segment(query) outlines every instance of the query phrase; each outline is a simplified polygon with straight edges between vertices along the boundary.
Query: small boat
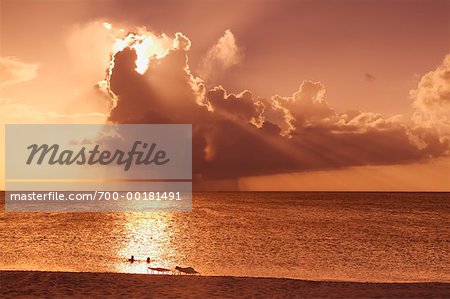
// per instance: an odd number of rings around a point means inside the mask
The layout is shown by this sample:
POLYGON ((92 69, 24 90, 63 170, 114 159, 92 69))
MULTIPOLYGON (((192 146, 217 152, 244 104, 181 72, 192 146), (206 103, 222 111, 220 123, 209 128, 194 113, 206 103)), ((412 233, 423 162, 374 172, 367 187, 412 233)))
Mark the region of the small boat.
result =
POLYGON ((200 273, 196 271, 196 270, 191 267, 184 267, 176 266, 175 269, 182 273, 189 275, 197 275, 200 273))

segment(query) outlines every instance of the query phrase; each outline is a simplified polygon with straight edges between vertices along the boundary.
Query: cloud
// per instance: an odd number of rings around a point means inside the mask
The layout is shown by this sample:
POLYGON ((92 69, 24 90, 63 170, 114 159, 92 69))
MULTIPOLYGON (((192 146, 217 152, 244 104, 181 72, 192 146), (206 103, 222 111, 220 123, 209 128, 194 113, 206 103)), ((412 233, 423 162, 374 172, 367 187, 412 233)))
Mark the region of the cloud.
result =
POLYGON ((413 120, 416 126, 416 130, 422 134, 435 129, 437 135, 442 139, 450 140, 450 54, 444 58, 442 63, 434 70, 424 75, 419 82, 417 89, 411 91, 410 95, 414 101, 412 106, 415 108, 415 112, 413 116, 413 120))
MULTIPOLYGON (((180 122, 185 120, 187 110, 192 112, 203 110, 208 111, 211 107, 205 97, 205 89, 202 80, 191 73, 188 63, 187 52, 190 46, 190 40, 181 33, 176 33, 175 37, 171 38, 166 50, 161 57, 151 55, 145 72, 141 75, 136 69, 136 61, 139 61, 139 51, 129 46, 125 47, 113 55, 113 62, 109 71, 110 75, 105 79, 108 92, 116 102, 110 112, 109 120, 114 122, 137 123, 151 123, 180 122)), ((190 118, 190 123, 194 120, 190 118)))
POLYGON ((5 124, 8 123, 105 123, 107 115, 102 113, 77 113, 67 114, 55 112, 43 112, 30 105, 21 102, 15 99, 4 99, 0 98, 0 115, 1 123, 5 124))
MULTIPOLYGON (((205 88, 205 81, 193 74, 189 66, 188 55, 191 41, 180 32, 173 37, 167 36, 166 52, 159 56, 147 56, 145 72, 141 72, 135 67, 142 52, 126 36, 124 46, 112 55, 111 66, 105 79, 112 101, 116 101, 109 115, 109 121, 116 123, 193 123, 193 176, 199 181, 219 180, 226 182, 240 177, 341 168, 364 165, 384 165, 408 163, 447 155, 449 142, 441 138, 440 132, 427 127, 408 126, 404 118, 399 115, 388 117, 372 112, 351 111, 337 112, 326 99, 326 89, 322 83, 304 80, 295 92, 287 96, 275 95, 269 98, 259 98, 247 89, 237 94, 228 92, 221 86, 205 88)), ((443 87, 434 87, 430 90, 439 90, 439 102, 445 102, 445 92, 441 95, 443 87)), ((438 74, 429 75, 440 82, 446 73, 440 69, 438 74)), ((418 87, 430 89, 429 84, 422 83, 418 87)), ((159 36, 152 33, 144 33, 148 36, 159 36)))
POLYGON ((252 93, 247 90, 236 95, 234 94, 227 94, 226 90, 221 86, 217 86, 207 91, 207 98, 214 112, 234 121, 240 121, 246 123, 252 124, 257 127, 261 127, 264 121, 263 112, 264 114, 264 104, 259 100, 254 98, 252 93))
POLYGON ((271 97, 271 109, 280 110, 284 113, 284 118, 285 124, 275 123, 284 129, 282 135, 288 135, 297 128, 307 126, 312 124, 329 120, 329 118, 335 116, 335 111, 329 107, 328 103, 324 100, 325 90, 324 86, 320 82, 304 81, 293 95, 289 97, 283 97, 278 95, 271 97))
POLYGON ((441 65, 440 65, 434 70, 424 75, 420 81, 417 89, 411 91, 411 95, 414 99, 414 106, 420 110, 437 110, 442 108, 446 109, 450 107, 450 53, 444 59, 441 65))
POLYGON ((206 54, 201 63, 198 71, 202 78, 209 80, 214 80, 218 74, 237 64, 241 61, 242 57, 242 53, 241 49, 237 45, 236 39, 233 34, 230 30, 226 30, 223 36, 218 40, 216 44, 209 49, 206 54))
POLYGON ((402 117, 396 116, 386 118, 379 114, 369 112, 351 111, 339 113, 332 109, 324 98, 325 92, 323 85, 317 82, 304 81, 296 92, 287 97, 275 96, 269 100, 255 99, 248 91, 245 96, 228 98, 223 88, 215 88, 207 93, 214 110, 208 121, 210 128, 202 132, 205 142, 205 160, 196 160, 197 168, 202 175, 208 178, 221 179, 246 176, 340 168, 351 166, 406 163, 443 155, 448 145, 438 141, 433 134, 425 141, 428 147, 420 148, 411 141, 409 128, 404 124, 402 117), (256 115, 265 122, 260 126, 256 126, 247 120, 256 115), (255 108, 262 104, 264 108, 262 113, 255 108), (283 127, 289 129, 289 135, 283 133, 283 127), (221 107, 220 112, 215 116, 217 105, 221 107), (274 111, 280 112, 277 117, 273 116, 274 111), (241 104, 234 104, 235 100, 240 100, 241 104), (222 117, 230 113, 233 117, 222 117), (272 102, 277 105, 268 107, 272 102))
POLYGON ((30 81, 37 77, 38 64, 32 64, 23 62, 18 59, 14 57, 0 57, 0 88, 10 85, 22 82, 30 81))

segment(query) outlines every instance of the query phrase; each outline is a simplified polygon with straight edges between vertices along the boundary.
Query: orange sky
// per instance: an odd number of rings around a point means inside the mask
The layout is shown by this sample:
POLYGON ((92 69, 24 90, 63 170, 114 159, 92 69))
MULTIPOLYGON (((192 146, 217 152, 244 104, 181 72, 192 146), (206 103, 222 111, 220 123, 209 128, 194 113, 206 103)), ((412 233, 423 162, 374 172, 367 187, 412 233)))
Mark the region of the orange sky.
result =
MULTIPOLYGON (((123 123, 130 114, 139 113, 129 107, 146 100, 142 95, 148 91, 143 81, 160 88, 146 95, 165 94, 161 108, 179 121, 196 123, 197 119, 184 119, 181 114, 191 107, 185 102, 177 102, 197 78, 201 79, 206 90, 204 103, 209 103, 215 111, 199 118, 208 119, 215 129, 198 138, 204 155, 198 164, 199 176, 206 180, 233 180, 232 186, 243 189, 334 190, 450 190, 450 184, 446 177, 450 120, 449 77, 445 73, 448 67, 450 6, 446 1, 201 1, 18 1, 2 0, 0 10, 0 113, 4 123, 103 123, 110 113, 111 101, 95 87, 104 78, 114 41, 101 23, 108 22, 116 29, 167 34, 168 41, 159 42, 175 54, 162 58, 163 66, 151 65, 148 73, 143 76, 127 71, 126 55, 121 55, 122 69, 116 68, 111 87, 121 100, 108 120, 123 123), (236 136, 231 158, 223 150, 229 146, 216 136, 236 136), (284 157, 265 167, 262 153, 281 153, 284 157), (241 162, 237 157, 241 153, 253 152, 262 147, 261 155, 241 162), (185 54, 188 58, 189 73, 175 78, 175 68, 183 69, 185 54), (175 43, 189 41, 190 47, 176 48, 175 43), (240 145, 240 140, 248 140, 254 147, 240 145), (284 138, 270 135, 279 129, 284 138), (378 180, 373 180, 370 173, 377 173, 378 180), (183 38, 174 36, 176 32, 183 32, 183 38), (177 99, 172 106, 166 99, 177 99), (233 125, 222 126, 225 121, 233 125)), ((203 102, 197 90, 191 101, 203 102)))

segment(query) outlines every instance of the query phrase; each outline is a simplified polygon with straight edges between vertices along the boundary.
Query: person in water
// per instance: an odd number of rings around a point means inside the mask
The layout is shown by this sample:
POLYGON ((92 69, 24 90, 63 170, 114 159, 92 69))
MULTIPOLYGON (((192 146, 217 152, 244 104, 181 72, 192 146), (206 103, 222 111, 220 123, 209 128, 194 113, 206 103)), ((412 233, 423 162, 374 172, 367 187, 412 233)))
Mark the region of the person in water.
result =
POLYGON ((134 256, 135 255, 131 255, 131 258, 127 260, 130 262, 134 262, 135 261, 134 256))
POLYGON ((147 256, 146 262, 149 263, 151 262, 151 259, 148 257, 147 256))

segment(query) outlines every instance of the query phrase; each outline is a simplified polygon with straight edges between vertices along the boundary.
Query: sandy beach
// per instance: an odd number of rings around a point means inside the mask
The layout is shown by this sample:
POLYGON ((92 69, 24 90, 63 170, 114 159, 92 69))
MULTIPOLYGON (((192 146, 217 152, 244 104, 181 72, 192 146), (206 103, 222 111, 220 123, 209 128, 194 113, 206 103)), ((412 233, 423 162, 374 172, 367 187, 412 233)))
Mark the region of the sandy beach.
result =
POLYGON ((1 298, 8 298, 54 297, 63 298, 86 298, 90 297, 101 298, 130 297, 151 298, 240 298, 244 297, 265 298, 405 298, 443 298, 450 296, 450 289, 449 284, 441 283, 364 283, 342 282, 323 282, 286 279, 238 277, 190 276, 155 275, 108 273, 43 272, 34 271, 1 271, 1 298))

